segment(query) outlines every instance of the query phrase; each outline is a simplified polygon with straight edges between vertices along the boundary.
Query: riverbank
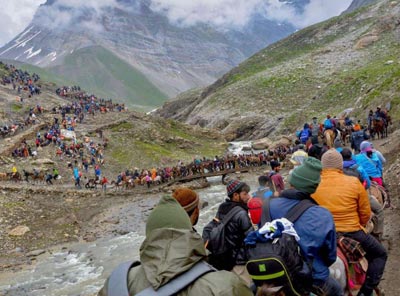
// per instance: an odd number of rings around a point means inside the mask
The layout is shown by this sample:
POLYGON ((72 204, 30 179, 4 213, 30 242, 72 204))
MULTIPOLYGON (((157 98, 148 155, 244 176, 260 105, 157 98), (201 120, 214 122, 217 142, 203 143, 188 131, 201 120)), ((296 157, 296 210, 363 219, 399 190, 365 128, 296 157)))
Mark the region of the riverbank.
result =
MULTIPOLYGON (((94 295, 100 285, 118 263, 138 256, 138 249, 143 238, 145 222, 149 213, 162 193, 147 193, 133 195, 110 192, 104 195, 92 191, 82 192, 67 191, 53 195, 49 193, 31 196, 28 189, 7 194, 7 204, 2 200, 2 214, 6 214, 5 208, 21 211, 17 216, 0 216, 9 223, 13 219, 17 219, 30 227, 30 231, 21 237, 8 238, 8 244, 4 245, 7 255, 1 258, 0 295, 94 295), (40 249, 36 247, 35 253, 28 254, 33 246, 40 246, 39 241, 50 243, 52 247, 40 249), (41 287, 57 292, 44 292, 41 287), (47 285, 56 285, 51 289, 47 285), (45 251, 42 255, 39 251, 45 251)), ((388 248, 389 256, 384 276, 381 284, 387 295, 398 295, 400 288, 397 278, 399 274, 397 262, 400 255, 400 243, 398 239, 400 228, 399 216, 400 212, 398 204, 400 165, 398 148, 400 143, 398 132, 387 139, 374 141, 375 147, 384 153, 388 160, 385 170, 385 179, 390 189, 392 202, 396 208, 385 210, 384 245, 388 248)), ((216 181, 210 188, 198 190, 199 194, 211 202, 209 206, 202 210, 202 215, 199 222, 201 226, 211 219, 219 202, 225 198, 225 186, 216 181)), ((239 175, 243 180, 252 184, 252 190, 256 189, 257 177, 264 169, 258 171, 239 175)), ((1 239, 5 237, 3 227, 1 239)), ((285 176, 288 171, 282 171, 285 176)))

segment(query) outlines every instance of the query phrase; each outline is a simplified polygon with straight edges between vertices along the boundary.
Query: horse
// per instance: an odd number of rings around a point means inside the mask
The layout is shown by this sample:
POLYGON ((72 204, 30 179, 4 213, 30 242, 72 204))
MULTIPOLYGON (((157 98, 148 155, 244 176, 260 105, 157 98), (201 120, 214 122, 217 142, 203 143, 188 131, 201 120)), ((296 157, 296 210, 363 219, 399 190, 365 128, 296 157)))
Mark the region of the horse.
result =
POLYGON ((17 182, 22 181, 22 177, 20 173, 18 172, 14 172, 16 173, 9 172, 11 173, 6 173, 9 180, 12 181, 17 182))
POLYGON ((384 131, 386 138, 388 135, 388 129, 391 124, 392 126, 392 121, 391 116, 387 114, 386 117, 385 125, 384 127, 384 131))
POLYGON ((113 180, 112 182, 111 180, 111 185, 114 185, 114 188, 117 190, 122 190, 124 187, 125 183, 124 181, 118 182, 117 182, 113 180))
POLYGON ((29 172, 27 173, 32 177, 32 181, 34 181, 38 183, 41 182, 45 182, 45 175, 44 171, 41 171, 37 173, 37 174, 29 172))
POLYGON ((97 185, 100 184, 100 180, 98 180, 91 178, 90 180, 89 178, 85 184, 85 188, 88 189, 97 189, 97 185))
POLYGON ((334 131, 331 129, 326 129, 324 132, 324 136, 326 140, 327 145, 331 148, 333 147, 334 135, 334 131))
POLYGON ((371 135, 373 139, 375 135, 376 135, 381 138, 383 138, 385 133, 385 123, 383 119, 381 118, 374 118, 372 122, 372 128, 371 126, 372 131, 371 135))

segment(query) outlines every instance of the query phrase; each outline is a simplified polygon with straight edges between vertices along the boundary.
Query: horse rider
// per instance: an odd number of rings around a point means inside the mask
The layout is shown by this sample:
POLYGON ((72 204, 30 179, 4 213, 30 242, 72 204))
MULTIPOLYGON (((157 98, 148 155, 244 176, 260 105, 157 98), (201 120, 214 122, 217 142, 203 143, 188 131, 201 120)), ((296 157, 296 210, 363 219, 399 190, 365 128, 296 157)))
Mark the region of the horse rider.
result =
POLYGON ((333 140, 337 137, 336 122, 335 118, 334 120, 329 114, 326 117, 326 118, 323 125, 324 127, 324 131, 330 129, 334 132, 334 139, 331 140, 333 140))
POLYGON ((373 150, 371 143, 367 141, 363 141, 360 146, 361 153, 355 156, 356 162, 364 168, 368 175, 371 180, 374 181, 383 187, 383 181, 382 176, 383 170, 383 166, 381 161, 377 155, 373 150))
POLYGON ((381 118, 385 123, 386 121, 386 116, 385 111, 384 113, 381 109, 381 106, 378 106, 375 112, 375 116, 374 116, 376 120, 380 120, 381 118))
POLYGON ((357 296, 372 296, 374 290, 379 290, 378 287, 382 277, 387 259, 387 252, 380 242, 371 235, 365 232, 365 227, 371 216, 371 208, 367 192, 358 179, 343 173, 343 158, 335 149, 331 149, 322 155, 321 161, 322 165, 321 181, 312 197, 319 205, 326 208, 332 213, 338 235, 351 238, 359 242, 366 253, 365 257, 368 262, 368 268, 366 274, 366 278, 357 296))

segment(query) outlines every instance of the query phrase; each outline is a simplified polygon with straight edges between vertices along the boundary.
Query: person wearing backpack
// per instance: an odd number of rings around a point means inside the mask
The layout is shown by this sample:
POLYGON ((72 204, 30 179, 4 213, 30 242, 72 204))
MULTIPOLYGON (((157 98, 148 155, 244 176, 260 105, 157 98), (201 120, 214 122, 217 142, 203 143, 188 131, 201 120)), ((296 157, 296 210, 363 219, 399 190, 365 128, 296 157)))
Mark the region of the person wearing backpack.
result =
POLYGON ((321 182, 316 191, 312 196, 319 204, 329 210, 333 215, 337 232, 343 236, 351 238, 359 242, 366 253, 365 257, 368 262, 368 268, 366 274, 366 278, 357 296, 369 296, 373 295, 373 291, 377 289, 383 274, 387 258, 387 252, 383 245, 370 234, 366 233, 365 228, 371 216, 371 208, 367 192, 360 182, 355 178, 351 176, 347 176, 343 174, 343 158, 335 149, 331 149, 322 155, 321 161, 323 169, 321 176, 321 182))
MULTIPOLYGON (((258 181, 259 185, 258 189, 252 194, 252 198, 258 197, 259 198, 263 199, 271 197, 273 194, 273 192, 268 185, 271 181, 269 177, 266 175, 262 175, 258 177, 258 181)), ((266 171, 267 174, 270 172, 266 171)))
MULTIPOLYGON (((294 169, 288 180, 291 189, 284 190, 278 198, 271 198, 268 212, 271 220, 281 219, 290 213, 292 209, 302 203, 307 203, 309 204, 294 221, 293 227, 299 238, 297 242, 306 265, 312 270, 311 279, 305 281, 304 271, 308 268, 303 268, 297 275, 293 272, 289 283, 287 279, 284 282, 280 281, 283 286, 273 288, 276 290, 282 289, 288 293, 285 295, 305 295, 304 292, 313 284, 315 290, 323 291, 328 296, 339 296, 344 295, 344 291, 336 281, 336 280, 330 277, 329 266, 335 262, 336 258, 336 233, 333 218, 329 211, 317 205, 315 201, 311 198, 311 194, 314 193, 320 181, 321 162, 315 158, 310 157, 300 166, 294 169), (296 293, 292 290, 295 289, 296 293)), ((260 288, 258 290, 268 292, 270 289, 267 284, 269 280, 258 282, 256 278, 255 282, 260 288)), ((262 266, 258 269, 268 271, 268 266, 262 266)), ((288 254, 287 260, 294 260, 292 255, 288 254)), ((273 276, 267 275, 268 280, 273 276)), ((247 269, 251 269, 249 262, 247 269)), ((274 275, 278 281, 277 273, 274 275)), ((291 266, 291 261, 286 264, 291 266)), ((294 268, 289 268, 289 273, 294 268)), ((263 215, 268 214, 263 211, 263 215)))
MULTIPOLYGON (((204 262, 207 256, 201 236, 192 229, 192 224, 187 213, 174 197, 164 196, 150 214, 146 224, 146 237, 140 248, 140 262, 128 262, 128 268, 122 270, 120 266, 115 269, 106 281, 104 286, 97 295, 102 296, 122 296, 135 295, 139 296, 158 295, 162 296, 171 295, 183 296, 190 295, 220 295, 249 296, 253 295, 250 289, 233 273, 226 271, 216 271, 204 262)), ((183 192, 179 192, 177 199, 183 200, 182 196, 183 192)))
POLYGON ((312 136, 310 128, 308 123, 305 123, 302 130, 301 131, 299 137, 299 139, 302 144, 306 144, 309 138, 312 136))
POLYGON ((252 224, 249 217, 247 203, 251 197, 249 194, 250 188, 247 184, 238 180, 230 180, 226 186, 228 198, 219 207, 215 218, 203 228, 203 239, 207 248, 211 253, 209 256, 209 263, 219 269, 230 270, 239 276, 250 286, 251 280, 245 267, 247 260, 244 245, 244 239, 248 233, 253 230, 252 224), (213 229, 217 230, 217 233, 213 232, 213 229))

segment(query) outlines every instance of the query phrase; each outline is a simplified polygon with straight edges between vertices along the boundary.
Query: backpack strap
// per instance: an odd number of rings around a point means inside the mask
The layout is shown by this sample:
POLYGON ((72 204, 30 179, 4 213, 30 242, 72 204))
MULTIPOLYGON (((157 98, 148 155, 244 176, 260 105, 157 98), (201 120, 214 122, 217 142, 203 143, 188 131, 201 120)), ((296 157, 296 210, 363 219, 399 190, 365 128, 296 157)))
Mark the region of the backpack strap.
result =
POLYGON ((161 286, 156 292, 151 286, 143 290, 136 294, 136 296, 161 296, 174 295, 189 285, 208 272, 213 272, 217 270, 202 260, 190 269, 189 270, 179 275, 166 284, 161 286))
POLYGON ((260 222, 260 225, 264 225, 267 222, 271 222, 270 208, 270 204, 271 198, 275 198, 273 197, 271 197, 264 200, 262 210, 262 214, 260 222))
POLYGON ((308 199, 303 199, 305 200, 302 200, 288 211, 285 217, 287 219, 293 223, 309 208, 316 205, 315 203, 308 199))
POLYGON ((112 272, 108 280, 108 284, 107 293, 108 296, 129 296, 128 286, 127 284, 128 274, 130 269, 141 264, 140 261, 128 261, 123 263, 122 263, 115 268, 112 272))
MULTIPOLYGON (((293 223, 309 208, 316 205, 315 203, 308 199, 304 199, 290 209, 284 217, 293 223)), ((263 207, 261 221, 261 225, 263 225, 267 222, 271 222, 272 220, 270 213, 270 206, 271 198, 269 198, 264 202, 263 207)))

